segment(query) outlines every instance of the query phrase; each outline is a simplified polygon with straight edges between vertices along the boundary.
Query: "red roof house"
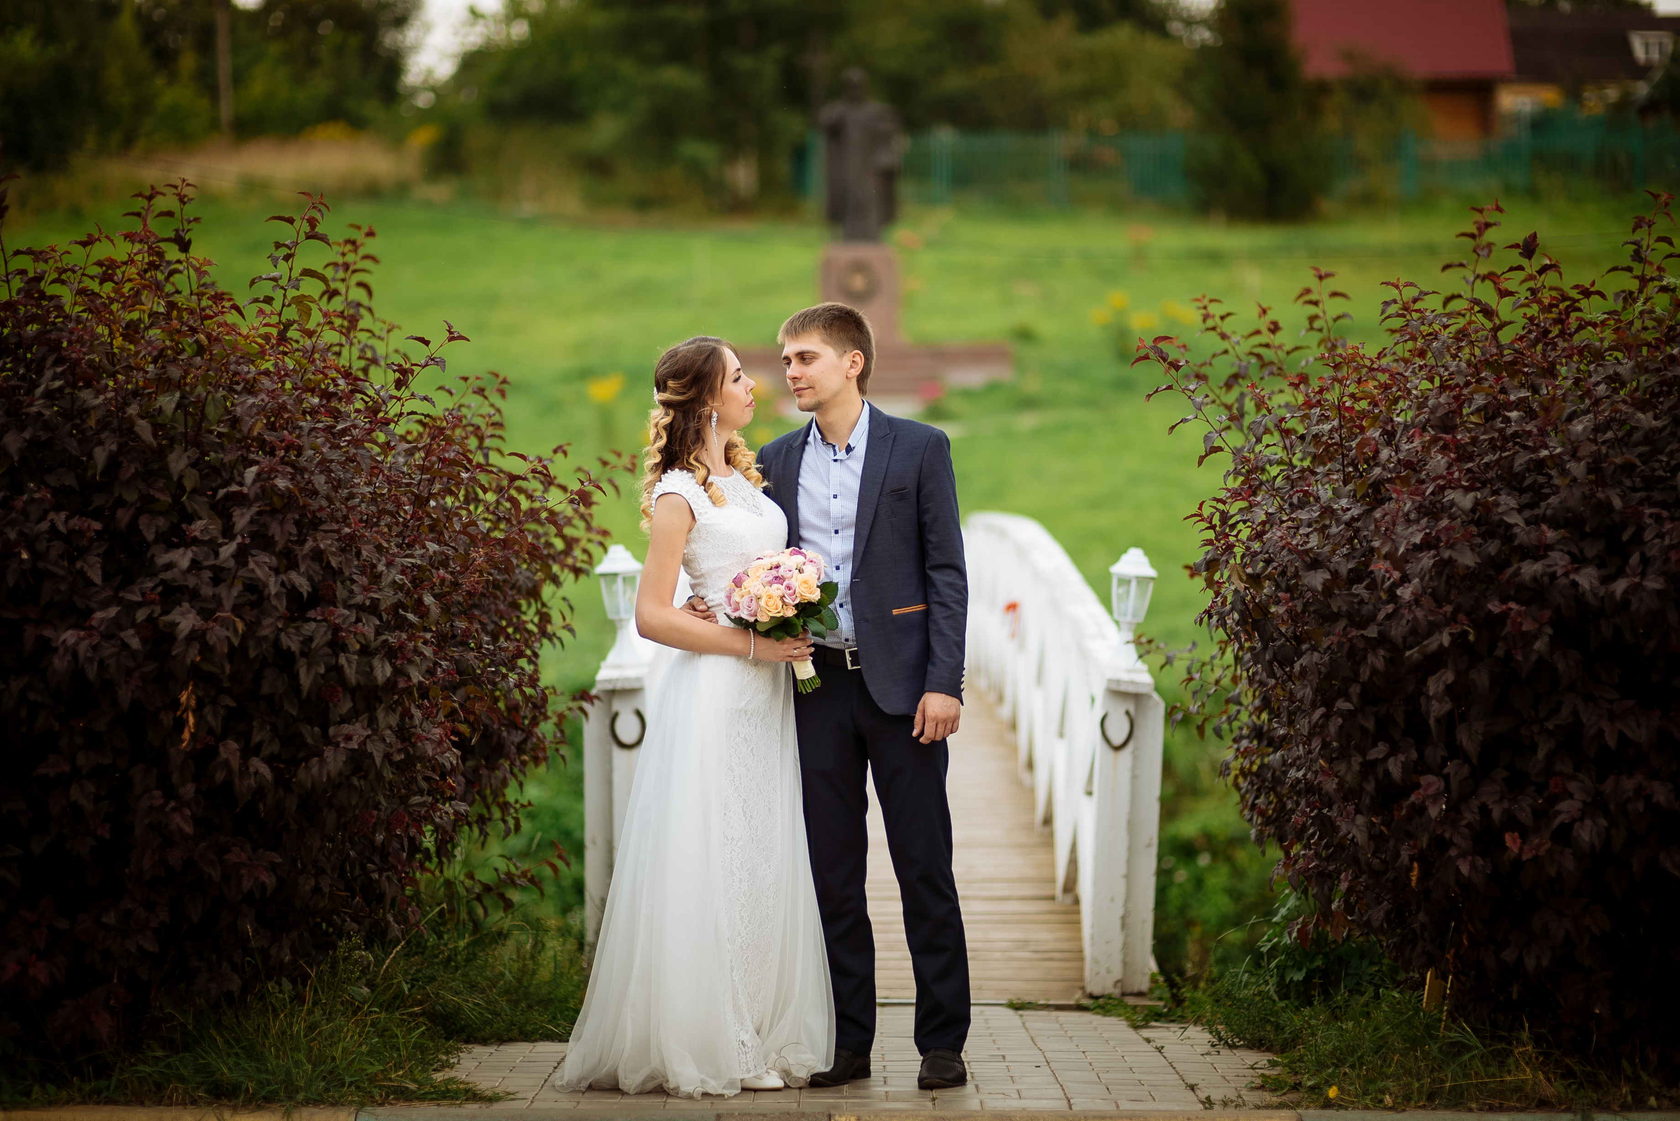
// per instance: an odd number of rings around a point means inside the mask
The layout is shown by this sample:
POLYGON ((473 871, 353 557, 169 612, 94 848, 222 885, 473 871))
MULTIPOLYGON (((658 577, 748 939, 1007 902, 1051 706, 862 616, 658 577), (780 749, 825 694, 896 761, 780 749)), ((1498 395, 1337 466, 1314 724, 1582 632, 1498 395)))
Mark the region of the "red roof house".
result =
POLYGON ((1290 0, 1294 39, 1309 77, 1332 80, 1346 75, 1362 59, 1390 66, 1411 76, 1422 88, 1433 137, 1442 140, 1473 140, 1491 136, 1496 126, 1495 93, 1498 83, 1514 76, 1513 53, 1504 0, 1290 0))
POLYGON ((1502 109, 1519 115, 1573 101, 1589 111, 1601 109, 1614 100, 1641 93, 1668 62, 1680 33, 1680 18, 1638 8, 1561 11, 1517 8, 1510 13, 1511 33, 1517 78, 1500 89, 1502 109))

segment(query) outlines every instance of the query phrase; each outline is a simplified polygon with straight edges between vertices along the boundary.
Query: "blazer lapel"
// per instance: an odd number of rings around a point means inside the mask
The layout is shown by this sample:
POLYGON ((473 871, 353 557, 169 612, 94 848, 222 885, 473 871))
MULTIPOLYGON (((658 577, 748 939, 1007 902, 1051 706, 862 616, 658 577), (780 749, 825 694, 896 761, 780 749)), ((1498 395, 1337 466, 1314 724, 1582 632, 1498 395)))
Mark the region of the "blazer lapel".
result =
POLYGON ((896 420, 873 406, 868 406, 873 410, 860 485, 853 550, 854 571, 865 555, 865 549, 884 480, 892 447, 896 420))
POLYGON ((783 509, 787 519, 789 548, 797 546, 799 541, 799 501, 800 479, 803 457, 814 423, 813 419, 800 432, 800 437, 782 457, 782 464, 775 474, 774 496, 783 509))

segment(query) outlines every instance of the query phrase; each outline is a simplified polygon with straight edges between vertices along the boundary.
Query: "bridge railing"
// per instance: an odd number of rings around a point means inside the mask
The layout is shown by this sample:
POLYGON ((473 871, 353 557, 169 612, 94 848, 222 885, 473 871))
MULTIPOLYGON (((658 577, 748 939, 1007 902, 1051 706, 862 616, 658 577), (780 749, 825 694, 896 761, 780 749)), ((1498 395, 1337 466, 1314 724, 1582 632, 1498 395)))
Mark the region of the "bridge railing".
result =
POLYGON ((967 661, 970 685, 986 691, 1015 730, 1021 779, 1032 787, 1037 821, 1053 830, 1054 886, 1059 899, 1080 903, 1086 991, 1095 994, 1146 992, 1152 969, 1153 918, 1165 708, 1146 667, 1062 547, 1037 521, 1016 514, 978 513, 967 518, 964 530, 970 589, 967 661))
MULTIPOLYGON (((964 532, 970 587, 968 654, 969 687, 985 690, 1015 728, 1020 775, 1032 787, 1037 822, 1054 830, 1054 890, 1059 899, 1080 904, 1086 990, 1095 994, 1146 992, 1153 963, 1151 952, 1164 710, 1148 672, 1057 541, 1036 521, 1016 515, 980 512, 966 519, 964 532)), ((624 582, 608 599, 621 605, 618 640, 598 672, 584 729, 586 929, 591 942, 598 932, 648 709, 646 691, 653 645, 637 636, 627 615, 634 598, 635 561, 620 553, 621 566, 608 578, 624 582)))

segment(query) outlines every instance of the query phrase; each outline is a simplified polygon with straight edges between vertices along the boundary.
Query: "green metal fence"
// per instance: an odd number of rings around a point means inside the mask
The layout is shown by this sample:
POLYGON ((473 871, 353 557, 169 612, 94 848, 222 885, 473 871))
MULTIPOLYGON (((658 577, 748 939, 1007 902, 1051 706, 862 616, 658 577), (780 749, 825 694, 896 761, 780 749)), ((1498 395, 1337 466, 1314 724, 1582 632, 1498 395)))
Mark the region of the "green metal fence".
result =
POLYGON ((1174 204, 1189 201, 1189 186, 1184 174, 1186 134, 1176 132, 1099 135, 1055 131, 1040 133, 959 133, 953 130, 940 130, 913 137, 906 155, 903 181, 908 198, 921 202, 944 205, 963 195, 982 194, 1002 201, 1043 203, 1054 207, 1112 197, 1174 204))
MULTIPOLYGON (((1339 198, 1355 193, 1404 201, 1436 194, 1512 195, 1538 191, 1596 189, 1625 192, 1645 187, 1680 190, 1680 131, 1669 125, 1606 118, 1558 116, 1514 127, 1508 134, 1481 142, 1453 143, 1430 141, 1407 134, 1377 152, 1346 142, 1337 145, 1327 170, 1326 195, 1339 198)), ((965 200, 1059 208, 1073 204, 1120 205, 1143 202, 1172 206, 1192 206, 1194 195, 1186 164, 1193 137, 1185 132, 1123 132, 1110 135, 1063 132, 963 132, 941 128, 911 136, 901 177, 902 197, 917 203, 943 205, 965 200)), ((800 161, 808 196, 815 199, 821 191, 820 146, 813 134, 800 161)))
POLYGON ((1408 137, 1401 144, 1402 198, 1435 191, 1504 191, 1516 193, 1583 186, 1625 191, 1647 187, 1673 190, 1680 167, 1680 134, 1668 125, 1641 126, 1638 122, 1601 118, 1558 118, 1541 121, 1486 142, 1463 144, 1427 144, 1408 137))

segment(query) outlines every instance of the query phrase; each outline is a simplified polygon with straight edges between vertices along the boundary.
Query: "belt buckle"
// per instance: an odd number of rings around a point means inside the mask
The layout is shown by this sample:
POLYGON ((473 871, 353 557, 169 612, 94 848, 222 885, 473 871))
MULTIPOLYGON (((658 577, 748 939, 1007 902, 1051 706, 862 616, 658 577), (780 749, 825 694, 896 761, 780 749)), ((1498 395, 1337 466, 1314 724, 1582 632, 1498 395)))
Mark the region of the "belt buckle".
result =
POLYGON ((861 670, 861 662, 854 663, 853 657, 859 648, 855 647, 844 647, 843 650, 845 663, 845 667, 849 670, 861 670))

